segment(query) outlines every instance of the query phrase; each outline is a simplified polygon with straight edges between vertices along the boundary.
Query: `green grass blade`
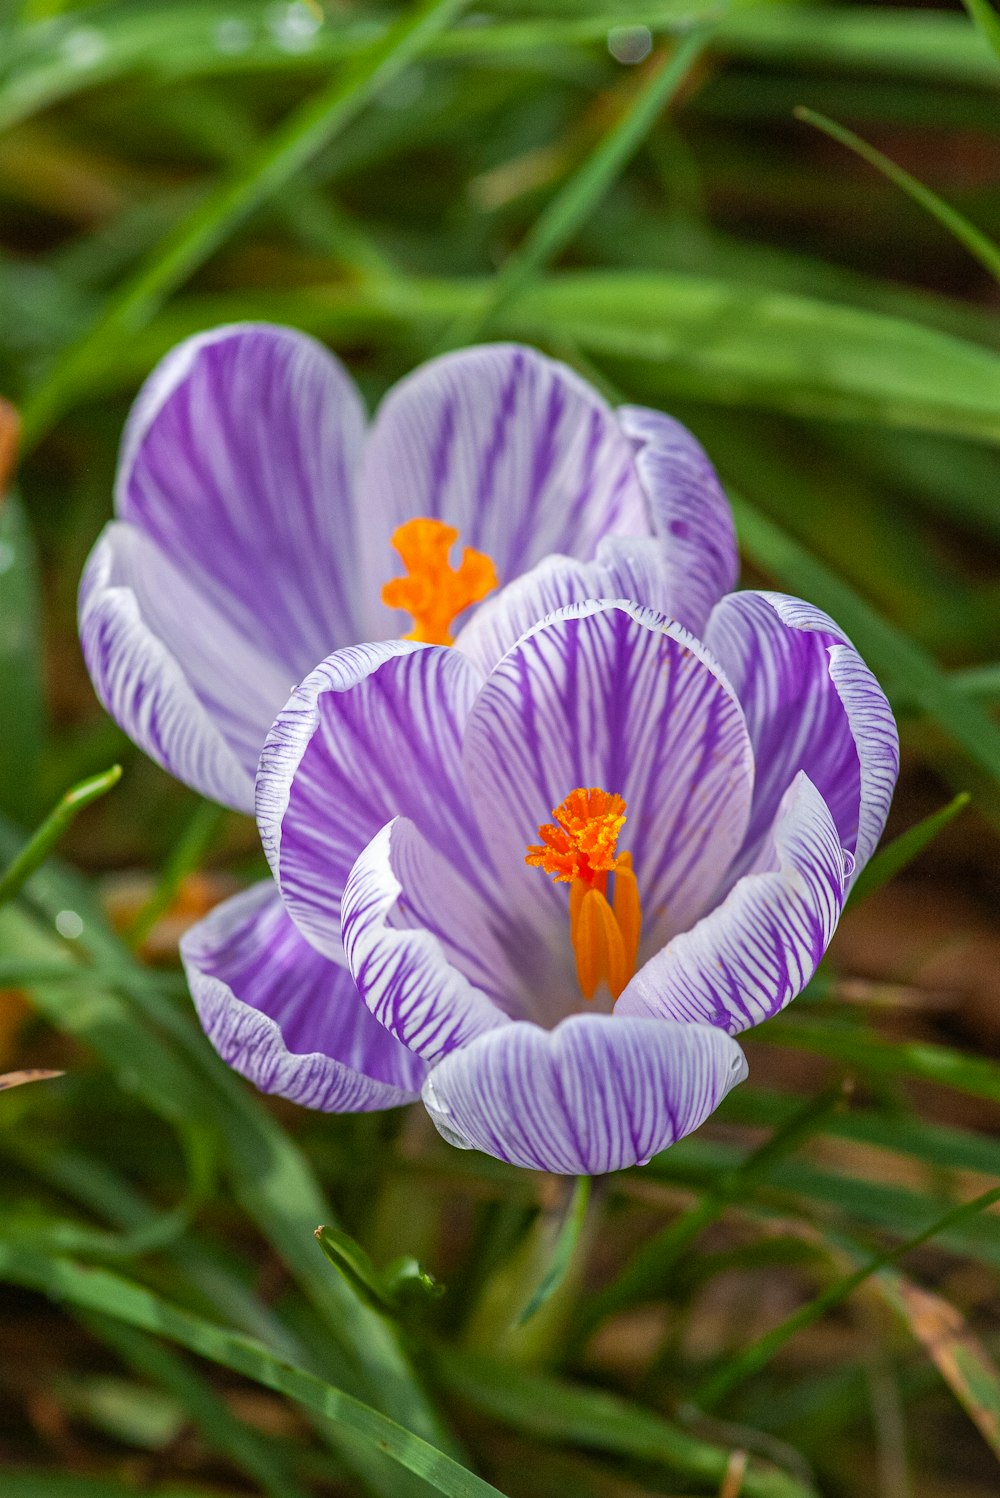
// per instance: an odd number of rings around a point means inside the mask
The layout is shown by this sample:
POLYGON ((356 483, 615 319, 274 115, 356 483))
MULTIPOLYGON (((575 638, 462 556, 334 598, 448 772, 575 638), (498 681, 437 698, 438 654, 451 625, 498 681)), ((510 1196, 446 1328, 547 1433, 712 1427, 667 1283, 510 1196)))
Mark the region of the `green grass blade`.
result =
MULTIPOLYGON (((728 1474, 732 1452, 696 1437, 652 1411, 605 1392, 587 1388, 476 1354, 440 1348, 434 1359, 438 1376, 460 1400, 503 1424, 547 1442, 570 1445, 650 1463, 699 1484, 720 1485, 728 1474)), ((741 1490, 742 1498, 814 1498, 813 1491, 794 1477, 753 1460, 747 1468, 741 1490)))
POLYGON ((859 903, 887 883, 918 857, 957 816, 964 810, 971 800, 969 793, 961 792, 948 804, 905 831, 886 846, 880 849, 860 873, 851 891, 849 902, 859 903))
POLYGON ((41 612, 37 561, 34 543, 20 497, 15 492, 5 493, 5 407, 0 401, 0 724, 0 810, 29 824, 38 811, 38 784, 45 719, 41 644, 41 612))
POLYGON ((156 923, 173 902, 185 878, 198 868, 225 820, 227 814, 225 809, 211 802, 201 800, 172 848, 152 896, 138 912, 125 933, 126 940, 134 948, 140 948, 156 923))
POLYGON ((365 107, 377 90, 399 74, 443 28, 456 17, 467 0, 421 0, 368 49, 333 84, 300 106, 231 176, 196 209, 115 296, 95 326, 62 356, 23 408, 25 445, 34 445, 96 368, 149 321, 159 305, 201 265, 251 212, 274 195, 365 107))
POLYGON ((988 0, 963 0, 967 10, 979 31, 989 44, 996 56, 1000 59, 1000 18, 988 0))
POLYGON ((98 1268, 84 1268, 66 1260, 52 1259, 0 1244, 0 1278, 31 1288, 78 1308, 106 1315, 173 1342, 221 1366, 226 1367, 297 1402, 357 1436, 448 1498, 498 1498, 498 1491, 444 1453, 344 1391, 279 1358, 262 1343, 218 1325, 177 1306, 144 1287, 98 1268))
POLYGON ((853 132, 823 115, 806 107, 799 107, 794 112, 796 118, 815 127, 856 154, 900 188, 951 233, 988 272, 1000 281, 1000 248, 963 216, 911 174, 853 132))
POLYGON ((610 188, 675 95, 704 50, 706 37, 696 33, 685 39, 671 56, 662 59, 622 116, 536 220, 524 241, 499 272, 485 305, 456 323, 441 347, 450 348, 472 342, 488 332, 498 316, 567 245, 610 188))
POLYGON ((763 1369, 771 1359, 796 1333, 812 1324, 851 1295, 873 1275, 894 1263, 916 1248, 984 1211, 1000 1199, 1000 1186, 984 1192, 971 1201, 951 1209, 918 1233, 899 1244, 869 1259, 867 1263, 843 1277, 751 1345, 734 1354, 728 1363, 699 1387, 693 1394, 693 1402, 707 1409, 715 1406, 731 1391, 763 1369))
POLYGON ((105 771, 85 779, 67 791, 28 842, 0 876, 0 905, 13 899, 33 873, 49 856, 59 840, 76 818, 84 809, 109 792, 120 781, 122 770, 118 764, 105 771))
POLYGON ((993 780, 1000 781, 1000 730, 973 700, 962 693, 923 650, 881 616, 845 582, 748 501, 731 493, 742 548, 754 563, 783 586, 827 610, 850 637, 882 683, 910 699, 993 780))

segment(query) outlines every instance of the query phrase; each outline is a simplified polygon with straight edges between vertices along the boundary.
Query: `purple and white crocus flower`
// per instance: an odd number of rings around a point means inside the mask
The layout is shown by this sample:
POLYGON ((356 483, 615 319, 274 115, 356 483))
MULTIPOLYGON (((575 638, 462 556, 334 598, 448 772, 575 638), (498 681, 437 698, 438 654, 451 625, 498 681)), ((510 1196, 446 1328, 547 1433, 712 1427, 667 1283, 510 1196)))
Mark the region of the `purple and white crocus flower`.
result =
POLYGON ((360 634, 396 543, 409 571, 389 600, 404 603, 416 626, 406 640, 397 618, 382 641, 336 649, 302 679, 267 734, 257 777, 257 819, 275 878, 223 904, 185 938, 182 952, 201 1020, 223 1058, 262 1088, 317 1108, 341 1111, 388 1107, 420 1096, 446 1139, 532 1168, 591 1174, 639 1163, 699 1125, 746 1070, 734 1035, 776 1013, 807 983, 828 944, 852 877, 870 856, 883 826, 898 766, 895 726, 878 684, 832 621, 809 605, 776 594, 732 593, 737 557, 728 507, 708 460, 685 429, 655 411, 612 411, 569 372, 521 348, 478 349, 431 364, 387 398, 360 458, 331 466, 306 459, 321 403, 304 400, 301 367, 340 370, 298 335, 246 328, 194 341, 153 379, 127 431, 118 506, 124 522, 101 542, 83 587, 84 646, 101 694, 133 736, 183 778, 218 796, 220 785, 190 767, 249 770, 265 704, 252 675, 271 651, 299 670, 320 601, 319 537, 360 634), (201 361, 215 340, 270 350, 257 385, 201 361), (420 527, 399 544, 398 527, 442 518, 478 547, 453 569, 440 537, 420 527), (448 647, 448 608, 495 573, 506 586, 484 600, 448 647), (344 552, 318 490, 335 469, 362 508, 340 503, 344 552), (200 526, 216 543, 184 561, 182 536, 200 526), (257 546, 247 507, 275 533, 257 546), (304 491, 306 522, 292 518, 304 491))

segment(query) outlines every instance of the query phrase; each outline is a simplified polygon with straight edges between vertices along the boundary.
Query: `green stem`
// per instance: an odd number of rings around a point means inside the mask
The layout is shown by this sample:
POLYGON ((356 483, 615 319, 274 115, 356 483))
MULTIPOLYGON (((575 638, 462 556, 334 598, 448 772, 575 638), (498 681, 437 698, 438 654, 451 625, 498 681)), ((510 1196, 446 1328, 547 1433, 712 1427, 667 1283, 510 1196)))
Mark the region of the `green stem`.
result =
POLYGON ((81 781, 70 789, 61 799, 0 877, 0 906, 14 898, 34 871, 48 858, 59 840, 81 812, 112 789, 120 780, 122 773, 121 765, 114 765, 105 771, 81 781))

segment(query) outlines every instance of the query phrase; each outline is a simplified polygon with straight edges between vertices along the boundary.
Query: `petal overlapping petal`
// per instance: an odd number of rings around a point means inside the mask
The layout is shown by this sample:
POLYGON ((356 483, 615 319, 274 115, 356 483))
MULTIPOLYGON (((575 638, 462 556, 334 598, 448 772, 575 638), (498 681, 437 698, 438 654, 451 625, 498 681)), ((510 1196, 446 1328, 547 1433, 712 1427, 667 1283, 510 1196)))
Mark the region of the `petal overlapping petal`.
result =
POLYGON ((628 813, 620 844, 631 853, 641 893, 645 936, 654 949, 701 914, 743 839, 751 801, 754 765, 743 714, 729 686, 706 652, 680 626, 632 603, 588 603, 563 610, 528 633, 501 661, 478 697, 466 730, 464 753, 473 800, 505 890, 529 923, 565 912, 566 894, 523 865, 525 848, 537 839, 537 828, 575 787, 597 786, 625 798, 628 813))
POLYGON ((588 558, 604 534, 648 534, 649 526, 628 443, 611 408, 575 372, 529 348, 511 345, 473 347, 432 360, 393 388, 378 411, 366 445, 359 487, 366 514, 367 575, 377 581, 393 576, 399 566, 388 545, 393 529, 416 516, 443 519, 459 529, 462 543, 488 554, 503 585, 553 551, 588 558))
MULTIPOLYGON (((739 569, 738 552, 730 506, 711 462, 696 438, 680 422, 658 411, 633 406, 618 409, 621 427, 634 446, 636 469, 645 494, 654 535, 662 539, 664 558, 670 574, 671 607, 667 612, 699 637, 713 607, 735 584, 739 569)), ((654 602, 638 595, 641 602, 654 602)))
POLYGON ((487 675, 511 647, 538 622, 566 606, 590 600, 635 600, 668 617, 677 617, 674 606, 681 603, 674 568, 668 564, 662 542, 650 537, 609 537, 600 542, 595 560, 589 562, 562 555, 550 556, 482 604, 456 638, 455 646, 487 675))
POLYGON ((494 913, 406 819, 395 819, 378 832, 356 862, 343 893, 343 940, 346 957, 361 996, 378 1020, 412 1050, 431 1062, 506 1021, 505 1008, 516 1003, 520 985, 509 958, 509 934, 495 930, 494 913))
POLYGON ((800 771, 787 794, 775 822, 768 854, 769 871, 743 876, 722 903, 689 930, 677 936, 639 970, 619 999, 615 1013, 623 1017, 645 1015, 694 1023, 708 1023, 735 1034, 771 1018, 804 988, 816 969, 832 937, 844 900, 844 854, 831 813, 813 783, 800 771))
POLYGON ((473 666, 454 650, 398 641, 352 647, 330 656, 305 679, 276 719, 261 755, 257 784, 257 817, 264 848, 291 917, 316 948, 335 960, 341 949, 341 893, 355 860, 380 827, 395 815, 413 816, 426 836, 463 872, 480 873, 479 835, 467 803, 460 749, 463 727, 482 680, 473 666))
POLYGON ((295 330, 260 323, 218 328, 184 341, 152 373, 134 406, 124 436, 116 486, 117 514, 149 535, 240 633, 283 668, 287 688, 333 649, 357 639, 359 610, 355 557, 359 542, 354 480, 366 426, 362 404, 352 382, 337 360, 320 344, 295 330))
POLYGON ((486 1034, 434 1067, 423 1088, 424 1103, 443 1137, 460 1147, 475 1148, 516 1165, 564 1174, 600 1174, 648 1162, 651 1156, 696 1129, 747 1071, 741 1048, 724 1031, 705 1025, 601 1015, 575 1015, 550 1031, 519 1021, 486 1034))
POLYGON ((828 805, 842 842, 859 872, 873 852, 885 824, 898 770, 898 735, 891 711, 878 682, 838 626, 821 609, 785 595, 761 592, 732 593, 715 608, 705 635, 709 648, 718 656, 745 710, 758 768, 753 810, 744 848, 734 873, 754 867, 784 794, 800 769, 806 772, 828 805))
POLYGON ((206 796, 241 811, 253 811, 254 764, 276 704, 269 699, 276 685, 272 671, 147 540, 131 527, 111 525, 97 543, 81 581, 79 611, 81 647, 98 696, 109 713, 144 751, 173 775, 206 796), (253 671, 244 697, 242 671, 253 671))
POLYGON ((127 733, 170 772, 210 797, 243 810, 252 810, 254 773, 267 730, 288 694, 285 674, 239 633, 153 542, 132 526, 112 521, 96 543, 81 582, 79 606, 81 644, 92 679, 104 705, 127 733), (220 738, 238 764, 238 771, 219 754, 220 738))
POLYGON ((415 1099, 427 1068, 378 1023, 360 999, 347 968, 327 961, 300 936, 285 912, 272 882, 268 879, 225 902, 183 936, 181 954, 198 1014, 207 1035, 224 1060, 259 1089, 321 1111, 367 1111, 393 1107, 415 1099))

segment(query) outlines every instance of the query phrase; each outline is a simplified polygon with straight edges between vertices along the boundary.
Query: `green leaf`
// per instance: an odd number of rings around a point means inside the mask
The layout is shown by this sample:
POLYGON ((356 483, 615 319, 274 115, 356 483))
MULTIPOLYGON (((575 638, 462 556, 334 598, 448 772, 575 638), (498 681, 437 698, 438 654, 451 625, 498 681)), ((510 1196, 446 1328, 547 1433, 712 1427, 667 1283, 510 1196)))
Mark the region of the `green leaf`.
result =
POLYGON ((25 404, 23 416, 25 445, 33 446, 86 383, 92 370, 114 354, 122 340, 130 338, 148 322, 164 299, 190 276, 254 209, 271 198, 365 107, 379 88, 398 75, 461 10, 468 0, 422 0, 371 45, 333 83, 300 106, 185 219, 163 245, 115 295, 95 326, 67 351, 25 404))
POLYGON ((988 0, 962 0, 981 34, 989 44, 996 56, 1000 59, 1000 19, 988 0))
MULTIPOLYGON (((38 783, 44 726, 40 606, 36 556, 33 541, 20 498, 14 493, 3 494, 6 475, 0 471, 0 724, 0 811, 30 823, 38 808, 38 783)), ((0 402, 0 448, 3 442, 3 408, 0 402)), ((5 465, 0 451, 0 470, 5 465)))
POLYGON ((361 1401, 280 1358, 260 1342, 217 1325, 175 1305, 142 1286, 101 1269, 81 1267, 66 1260, 52 1259, 0 1244, 0 1277, 86 1310, 101 1313, 174 1342, 219 1365, 235 1371, 333 1421, 426 1482, 447 1498, 498 1498, 498 1490, 457 1463, 452 1458, 361 1401))
MULTIPOLYGON (((476 1354, 441 1348, 434 1357, 438 1377, 460 1400, 501 1423, 538 1439, 621 1456, 655 1465, 682 1478, 719 1487, 729 1469, 732 1452, 700 1439, 658 1414, 609 1393, 577 1385, 476 1354)), ((746 1469, 740 1498, 816 1498, 811 1488, 789 1475, 753 1459, 746 1469)))
MULTIPOLYGON (((796 118, 814 126, 858 155, 900 188, 929 213, 970 252, 989 273, 1000 280, 1000 248, 958 212, 912 175, 854 133, 825 116, 805 107, 795 109, 796 118)), ((994 19, 1000 31, 1000 20, 994 19)))
MULTIPOLYGON (((944 807, 926 817, 880 849, 862 870, 851 890, 848 905, 862 901, 891 880, 921 854, 970 802, 971 798, 968 792, 961 792, 944 807)), ((965 687, 951 678, 953 684, 965 692, 965 687)))
POLYGON ((83 810, 111 790, 121 778, 122 770, 118 764, 105 771, 81 781, 64 794, 56 806, 24 847, 0 876, 0 905, 13 899, 33 873, 49 856, 59 840, 83 810))
POLYGON ((396 1310, 396 1304, 389 1294, 382 1276, 375 1267, 366 1251, 349 1235, 340 1229, 325 1225, 316 1228, 314 1235, 325 1257, 367 1303, 379 1310, 391 1314, 396 1310))

